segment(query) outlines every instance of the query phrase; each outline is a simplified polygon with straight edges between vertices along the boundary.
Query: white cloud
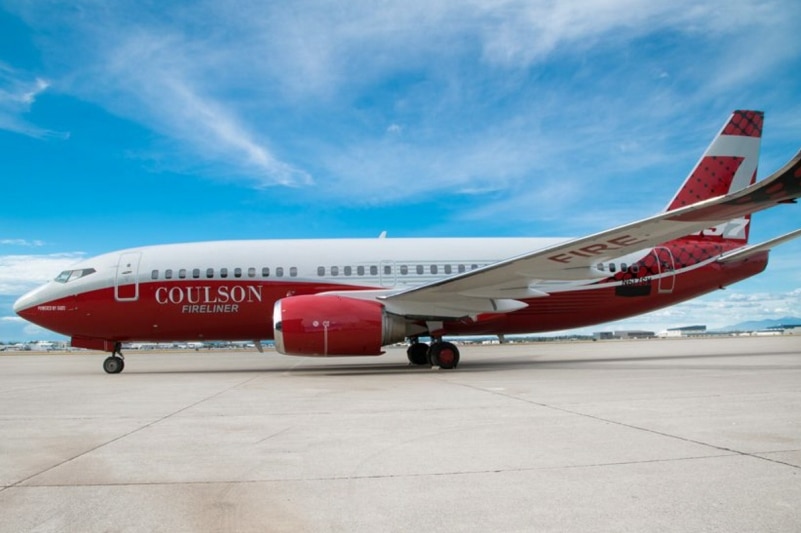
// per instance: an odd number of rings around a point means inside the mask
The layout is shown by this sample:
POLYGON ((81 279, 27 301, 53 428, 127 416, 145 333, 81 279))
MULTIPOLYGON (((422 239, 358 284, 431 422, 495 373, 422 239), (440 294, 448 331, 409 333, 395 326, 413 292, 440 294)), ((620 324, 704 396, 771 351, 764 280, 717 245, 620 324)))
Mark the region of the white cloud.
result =
POLYGON ((61 253, 46 255, 10 255, 0 256, 0 295, 18 296, 54 278, 58 273, 79 261, 85 256, 81 253, 61 253))
POLYGON ((744 322, 789 317, 801 317, 801 288, 784 293, 777 292, 745 293, 733 288, 723 292, 717 292, 660 310, 624 320, 588 329, 594 331, 605 329, 641 329, 659 331, 669 328, 693 325, 705 325, 710 329, 718 329, 744 322))
POLYGON ((0 130, 6 130, 36 138, 55 137, 64 135, 53 131, 38 127, 26 120, 25 115, 29 112, 37 97, 51 85, 48 81, 19 71, 0 62, 0 130))
MULTIPOLYGON (((687 113, 699 97, 673 95, 674 82, 692 86, 696 95, 712 87, 731 91, 732 82, 757 78, 775 63, 755 52, 731 57, 730 49, 757 50, 768 36, 772 42, 794 37, 796 29, 777 23, 777 13, 788 8, 781 2, 756 6, 746 1, 697 3, 689 0, 644 2, 485 0, 463 3, 436 1, 330 3, 313 1, 264 4, 201 2, 191 8, 160 6, 157 18, 138 2, 118 3, 114 9, 100 10, 80 2, 68 9, 22 4, 17 7, 32 27, 52 30, 45 54, 63 67, 59 87, 152 129, 168 141, 163 154, 152 154, 163 166, 250 183, 259 188, 276 185, 305 186, 317 197, 338 194, 357 202, 376 202, 375 184, 387 203, 442 189, 442 182, 454 181, 466 189, 484 190, 486 181, 534 172, 552 161, 544 155, 553 143, 535 145, 509 142, 466 155, 465 147, 479 148, 476 141, 495 135, 506 118, 490 117, 482 124, 482 86, 506 92, 522 125, 533 129, 549 118, 544 134, 565 144, 582 140, 567 124, 599 122, 607 126, 606 137, 617 135, 618 146, 637 146, 635 137, 621 138, 633 127, 617 116, 638 116, 640 123, 672 114, 679 105, 687 113), (360 130, 359 120, 378 120, 352 111, 364 94, 410 73, 420 79, 380 107, 382 131, 408 142, 402 147, 375 146, 376 135, 360 130), (694 50, 672 49, 660 61, 644 64, 636 52, 637 38, 662 32, 710 45, 696 72, 694 50), (575 66, 575 78, 549 81, 547 72, 540 77, 542 87, 528 95, 524 78, 565 59, 575 66), (620 50, 608 65, 594 66, 596 50, 620 50), (310 144, 323 148, 321 157, 305 149, 310 144), (347 130, 344 141, 327 129, 347 130), (466 143, 450 141, 467 131, 466 143), (644 83, 665 83, 660 91, 644 83), (65 34, 55 31, 62 26, 73 30, 65 34)), ((35 82, 19 96, 31 100, 45 85, 35 82)))
POLYGON ((20 246, 27 247, 40 247, 45 245, 44 241, 38 240, 14 239, 0 239, 0 245, 20 246))
POLYGON ((94 38, 100 41, 102 50, 90 67, 92 75, 73 79, 71 87, 78 93, 99 101, 111 111, 145 124, 170 140, 174 166, 183 165, 204 173, 203 168, 225 162, 227 174, 234 173, 259 186, 276 185, 292 186, 309 184, 312 180, 308 173, 278 159, 260 134, 247 127, 234 98, 213 97, 213 93, 226 90, 225 74, 212 72, 206 58, 219 55, 200 43, 189 41, 178 28, 145 28, 127 29, 122 21, 112 19, 109 31, 97 31, 94 38))

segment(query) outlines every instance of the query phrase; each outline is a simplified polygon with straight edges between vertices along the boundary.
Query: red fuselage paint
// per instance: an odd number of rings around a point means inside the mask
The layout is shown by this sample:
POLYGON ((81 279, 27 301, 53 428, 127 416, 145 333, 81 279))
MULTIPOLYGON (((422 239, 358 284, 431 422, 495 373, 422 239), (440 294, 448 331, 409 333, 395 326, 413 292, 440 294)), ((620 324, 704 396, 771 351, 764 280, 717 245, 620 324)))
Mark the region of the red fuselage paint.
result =
MULTIPOLYGON (((104 339, 110 341, 161 341, 273 339, 272 313, 275 302, 289 295, 315 294, 330 291, 356 290, 370 288, 347 285, 265 280, 239 281, 235 284, 221 280, 164 280, 139 283, 139 298, 135 301, 115 301, 114 286, 75 294, 20 311, 23 318, 59 333, 72 337, 104 339)), ((461 319, 443 322, 443 335, 516 334, 571 329, 632 316, 675 304, 721 288, 757 274, 767 267, 768 253, 764 252, 739 262, 721 264, 712 262, 700 267, 677 271, 671 292, 653 290, 646 296, 632 298, 618 295, 611 283, 598 282, 580 289, 550 294, 546 297, 526 300, 527 308, 504 314, 486 314, 470 319, 461 319)), ((659 280, 643 277, 637 284, 658 284, 659 280)))

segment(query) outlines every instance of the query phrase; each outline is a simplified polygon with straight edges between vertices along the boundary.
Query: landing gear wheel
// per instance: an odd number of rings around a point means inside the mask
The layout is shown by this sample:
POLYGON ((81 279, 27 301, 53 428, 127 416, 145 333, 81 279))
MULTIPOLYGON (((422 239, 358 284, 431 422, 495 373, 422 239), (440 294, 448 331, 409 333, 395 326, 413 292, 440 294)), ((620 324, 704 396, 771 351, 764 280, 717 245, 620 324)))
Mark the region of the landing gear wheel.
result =
POLYGON ((106 372, 110 374, 119 374, 124 368, 124 357, 121 351, 121 342, 116 342, 113 351, 111 352, 111 356, 104 360, 103 367, 106 372))
POLYGON ((124 360, 116 355, 114 355, 105 359, 103 363, 103 368, 106 373, 113 374, 117 374, 121 372, 124 368, 124 360))
POLYGON ((428 352, 428 357, 429 363, 433 366, 438 366, 442 369, 453 369, 458 365, 460 358, 459 350, 455 345, 449 342, 439 342, 432 344, 428 352))
POLYGON ((407 352, 407 358, 412 365, 420 366, 429 364, 428 356, 429 346, 425 343, 416 342, 409 345, 407 352))

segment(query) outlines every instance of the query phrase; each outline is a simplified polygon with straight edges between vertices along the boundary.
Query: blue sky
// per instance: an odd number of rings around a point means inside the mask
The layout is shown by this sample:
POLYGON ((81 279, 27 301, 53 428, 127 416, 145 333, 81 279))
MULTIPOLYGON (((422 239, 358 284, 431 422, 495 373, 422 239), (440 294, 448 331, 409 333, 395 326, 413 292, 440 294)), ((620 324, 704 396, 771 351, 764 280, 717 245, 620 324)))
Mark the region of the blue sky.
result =
MULTIPOLYGON (((801 5, 796 0, 701 2, 681 0, 474 1, 226 2, 49 2, 0 0, 0 143, 3 207, 0 211, 0 341, 54 337, 12 316, 15 298, 81 258, 131 246, 201 240, 251 238, 372 237, 386 230, 390 236, 577 236, 648 216, 662 209, 734 108, 765 110, 760 178, 777 169, 801 148, 801 5)), ((719 293, 623 324, 651 329, 699 323, 723 325, 743 320, 801 315, 801 243, 795 241, 774 251, 767 273, 719 293)), ((788 206, 755 216, 751 239, 764 239, 801 227, 801 208, 788 206)))

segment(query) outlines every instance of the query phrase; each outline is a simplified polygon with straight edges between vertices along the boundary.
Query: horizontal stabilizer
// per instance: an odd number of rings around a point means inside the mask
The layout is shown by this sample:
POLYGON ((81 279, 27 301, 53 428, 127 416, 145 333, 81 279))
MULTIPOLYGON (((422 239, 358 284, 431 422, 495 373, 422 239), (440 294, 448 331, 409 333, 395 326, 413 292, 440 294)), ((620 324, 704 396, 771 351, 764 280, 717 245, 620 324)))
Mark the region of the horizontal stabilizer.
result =
POLYGON ((761 243, 732 251, 721 256, 717 261, 721 263, 727 263, 740 260, 745 259, 757 253, 767 251, 779 245, 801 236, 801 229, 799 229, 761 243))

